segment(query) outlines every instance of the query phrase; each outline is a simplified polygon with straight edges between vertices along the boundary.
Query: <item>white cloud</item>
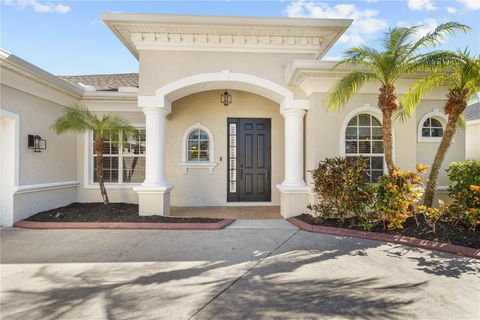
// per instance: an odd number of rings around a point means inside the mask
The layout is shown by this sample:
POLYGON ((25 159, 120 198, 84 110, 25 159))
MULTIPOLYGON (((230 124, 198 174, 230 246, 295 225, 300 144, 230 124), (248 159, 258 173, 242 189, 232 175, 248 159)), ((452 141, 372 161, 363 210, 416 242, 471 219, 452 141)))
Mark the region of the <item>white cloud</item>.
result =
POLYGON ((409 9, 416 11, 424 10, 428 11, 432 11, 437 9, 434 4, 431 0, 408 0, 408 2, 407 4, 409 9))
POLYGON ((366 0, 367 3, 374 3, 378 2, 378 0, 366 0))
POLYGON ((324 18, 329 19, 353 19, 352 25, 347 31, 338 41, 342 43, 347 43, 351 45, 357 45, 365 42, 364 36, 368 34, 372 34, 388 27, 386 20, 378 18, 377 17, 380 11, 368 9, 363 10, 358 8, 352 4, 339 4, 332 6, 322 3, 315 3, 310 1, 300 0, 295 0, 287 6, 285 11, 288 17, 294 17, 324 18))
POLYGON ((457 9, 454 7, 447 7, 447 9, 446 9, 449 14, 453 14, 457 12, 457 9))
POLYGON ((61 4, 62 3, 55 4, 48 2, 42 3, 37 0, 4 0, 4 4, 9 5, 15 6, 19 9, 22 10, 30 6, 35 12, 42 13, 55 13, 64 14, 69 12, 71 8, 67 5, 61 4))
POLYGON ((457 0, 461 3, 466 7, 466 9, 476 10, 480 10, 480 0, 457 0))
MULTIPOLYGON (((428 33, 433 31, 438 27, 440 23, 436 20, 431 18, 427 18, 425 19, 414 24, 414 25, 419 26, 420 26, 413 38, 418 39, 424 36, 428 33)), ((398 24, 399 26, 408 27, 412 27, 413 25, 404 21, 399 21, 398 24)))

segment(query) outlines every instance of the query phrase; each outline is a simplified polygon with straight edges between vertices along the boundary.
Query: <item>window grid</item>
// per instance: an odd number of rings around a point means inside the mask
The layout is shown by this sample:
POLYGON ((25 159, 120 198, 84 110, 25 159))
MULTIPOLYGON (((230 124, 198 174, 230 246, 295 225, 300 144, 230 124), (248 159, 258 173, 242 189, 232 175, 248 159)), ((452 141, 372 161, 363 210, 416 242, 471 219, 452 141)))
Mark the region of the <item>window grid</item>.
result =
POLYGON ((422 129, 422 137, 433 138, 439 138, 443 136, 443 127, 441 123, 441 122, 434 118, 427 118, 423 124, 422 129))
POLYGON ((367 168, 365 171, 369 180, 373 182, 377 181, 378 177, 382 176, 384 171, 384 154, 383 143, 382 126, 379 120, 370 114, 359 114, 352 118, 347 125, 345 132, 345 152, 347 159, 361 156, 363 158, 367 160, 367 168))
MULTIPOLYGON (((146 136, 144 128, 138 128, 138 137, 130 137, 122 144, 121 148, 109 138, 104 141, 104 179, 106 183, 113 183, 117 184, 128 183, 142 183, 145 179, 145 170, 146 136)), ((95 139, 94 134, 92 141, 93 155, 92 159, 93 163, 92 167, 93 169, 92 179, 94 183, 98 181, 96 159, 96 151, 93 147, 95 139)))
POLYGON ((187 144, 188 162, 208 162, 210 157, 209 152, 209 137, 207 133, 203 130, 199 129, 194 129, 189 135, 187 144))

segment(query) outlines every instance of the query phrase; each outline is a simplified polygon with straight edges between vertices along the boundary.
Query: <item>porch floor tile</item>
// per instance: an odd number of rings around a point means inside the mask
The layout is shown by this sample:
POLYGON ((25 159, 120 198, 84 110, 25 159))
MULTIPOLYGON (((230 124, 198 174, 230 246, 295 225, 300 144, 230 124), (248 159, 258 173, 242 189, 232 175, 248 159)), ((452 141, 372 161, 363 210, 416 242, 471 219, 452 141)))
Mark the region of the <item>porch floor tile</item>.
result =
POLYGON ((171 216, 196 217, 224 218, 237 219, 284 219, 280 214, 280 206, 216 206, 214 207, 171 207, 171 216))

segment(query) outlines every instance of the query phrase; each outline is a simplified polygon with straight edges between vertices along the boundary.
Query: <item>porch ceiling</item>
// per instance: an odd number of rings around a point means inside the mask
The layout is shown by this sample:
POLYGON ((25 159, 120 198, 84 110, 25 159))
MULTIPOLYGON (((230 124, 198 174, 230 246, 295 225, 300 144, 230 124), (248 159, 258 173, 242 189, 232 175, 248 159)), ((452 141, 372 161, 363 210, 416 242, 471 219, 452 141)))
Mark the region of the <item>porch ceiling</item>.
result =
POLYGON ((310 19, 286 18, 234 17, 173 15, 153 14, 134 14, 104 13, 102 19, 138 60, 140 50, 191 51, 244 52, 292 53, 303 54, 310 54, 316 58, 321 58, 350 25, 353 20, 345 19, 310 19))

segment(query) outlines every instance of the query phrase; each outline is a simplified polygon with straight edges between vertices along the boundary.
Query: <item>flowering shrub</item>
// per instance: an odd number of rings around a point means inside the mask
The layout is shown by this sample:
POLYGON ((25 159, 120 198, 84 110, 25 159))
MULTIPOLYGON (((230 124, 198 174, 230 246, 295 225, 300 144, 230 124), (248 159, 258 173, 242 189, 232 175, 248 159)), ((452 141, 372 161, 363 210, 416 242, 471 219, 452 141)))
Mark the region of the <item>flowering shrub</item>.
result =
POLYGON ((317 169, 310 171, 314 181, 314 190, 320 200, 318 204, 309 205, 308 208, 314 212, 317 217, 322 218, 339 218, 343 223, 346 218, 357 217, 363 220, 367 217, 366 210, 369 206, 373 197, 372 190, 366 177, 364 171, 367 167, 366 161, 361 158, 345 158, 337 157, 335 158, 328 158, 321 162, 317 169))
POLYGON ((457 219, 465 222, 474 230, 480 223, 480 160, 467 160, 460 162, 452 162, 447 170, 448 177, 454 184, 449 187, 448 190, 449 195, 454 201, 449 205, 449 210, 453 217, 457 219))
POLYGON ((419 187, 422 185, 421 178, 417 173, 400 171, 396 169, 390 174, 382 176, 378 181, 378 185, 374 186, 375 194, 374 208, 383 224, 390 229, 403 229, 404 222, 410 217, 414 216, 414 210, 413 206, 418 202, 423 194, 423 190, 419 187))
POLYGON ((448 205, 443 202, 445 201, 439 200, 439 207, 441 208, 436 208, 428 207, 424 205, 418 206, 417 211, 423 215, 427 224, 432 230, 434 234, 436 230, 436 224, 439 220, 443 218, 445 213, 448 209, 448 205))

